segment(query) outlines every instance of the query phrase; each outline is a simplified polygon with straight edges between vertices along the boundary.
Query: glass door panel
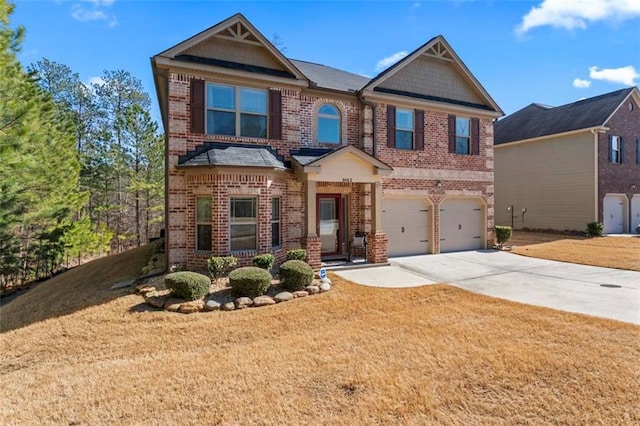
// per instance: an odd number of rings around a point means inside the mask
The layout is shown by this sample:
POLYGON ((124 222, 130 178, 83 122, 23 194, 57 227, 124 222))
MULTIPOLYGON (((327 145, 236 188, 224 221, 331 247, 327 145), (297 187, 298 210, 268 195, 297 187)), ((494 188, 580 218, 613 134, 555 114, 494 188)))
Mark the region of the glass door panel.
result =
POLYGON ((318 231, 321 242, 321 254, 331 254, 339 252, 339 243, 341 242, 339 208, 339 198, 334 196, 318 196, 318 223, 319 229, 318 231))

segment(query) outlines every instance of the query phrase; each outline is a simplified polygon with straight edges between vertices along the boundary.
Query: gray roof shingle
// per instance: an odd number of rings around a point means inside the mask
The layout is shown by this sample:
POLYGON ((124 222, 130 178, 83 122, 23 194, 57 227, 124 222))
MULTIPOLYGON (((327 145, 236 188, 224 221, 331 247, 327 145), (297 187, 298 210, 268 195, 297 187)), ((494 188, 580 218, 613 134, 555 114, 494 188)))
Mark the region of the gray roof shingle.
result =
POLYGON ((631 87, 556 107, 534 103, 494 123, 494 144, 497 145, 505 143, 572 131, 605 125, 606 120, 636 87, 631 87))
POLYGON ((371 80, 370 78, 344 71, 331 67, 315 63, 298 60, 289 59, 293 64, 297 68, 313 83, 319 87, 349 92, 356 91, 362 88, 371 80))
POLYGON ((282 169, 286 169, 283 159, 270 146, 232 144, 212 142, 207 142, 194 151, 187 153, 186 155, 180 156, 178 164, 182 166, 229 166, 252 167, 261 167, 282 169))
POLYGON ((304 166, 309 164, 335 151, 335 149, 308 148, 307 148, 302 148, 295 150, 291 150, 290 153, 293 159, 301 165, 304 166))

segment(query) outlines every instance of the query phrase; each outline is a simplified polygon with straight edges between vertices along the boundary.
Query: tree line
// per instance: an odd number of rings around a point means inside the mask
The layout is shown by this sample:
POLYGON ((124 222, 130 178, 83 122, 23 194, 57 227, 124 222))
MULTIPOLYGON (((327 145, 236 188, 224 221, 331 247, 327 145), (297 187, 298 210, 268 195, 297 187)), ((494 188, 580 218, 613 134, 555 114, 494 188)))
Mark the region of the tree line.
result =
POLYGON ((48 276, 89 256, 121 251, 148 242, 150 238, 159 234, 163 219, 164 173, 163 160, 163 136, 149 113, 151 102, 140 80, 125 70, 105 71, 98 81, 85 84, 69 66, 44 59, 24 67, 16 57, 25 33, 23 27, 11 28, 9 19, 14 6, 4 0, 0 0, 0 290, 48 276))

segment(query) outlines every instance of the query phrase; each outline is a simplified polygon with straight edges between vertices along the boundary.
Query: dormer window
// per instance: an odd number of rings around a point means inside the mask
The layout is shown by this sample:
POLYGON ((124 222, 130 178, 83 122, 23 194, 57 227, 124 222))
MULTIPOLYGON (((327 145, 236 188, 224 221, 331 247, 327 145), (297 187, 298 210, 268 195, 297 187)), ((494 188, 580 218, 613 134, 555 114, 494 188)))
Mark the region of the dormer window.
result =
POLYGON ((206 119, 206 126, 207 134, 267 138, 267 92, 263 90, 214 84, 207 84, 206 101, 207 108, 206 119))
POLYGON ((339 110, 336 106, 329 104, 325 104, 320 107, 318 111, 317 134, 318 143, 325 143, 340 144, 340 135, 341 119, 339 110))

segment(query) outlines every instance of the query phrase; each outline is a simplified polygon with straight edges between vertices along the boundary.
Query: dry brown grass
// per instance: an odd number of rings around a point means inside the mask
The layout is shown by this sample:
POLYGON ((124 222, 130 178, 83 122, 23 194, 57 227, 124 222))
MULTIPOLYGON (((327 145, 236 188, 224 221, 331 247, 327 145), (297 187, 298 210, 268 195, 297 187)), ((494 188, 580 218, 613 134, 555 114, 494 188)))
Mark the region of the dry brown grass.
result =
POLYGON ((49 318, 68 314, 80 309, 107 302, 124 294, 127 290, 115 291, 108 290, 112 284, 124 280, 137 277, 149 258, 156 245, 152 244, 124 252, 117 255, 100 258, 74 268, 43 283, 20 295, 6 305, 0 308, 0 331, 9 330, 49 318))
MULTIPOLYGON (((77 424, 169 424, 173 423, 284 424, 598 424, 639 424, 640 368, 640 326, 517 304, 474 294, 443 285, 391 290, 357 286, 334 276, 334 289, 327 293, 266 308, 186 315, 159 312, 138 312, 141 296, 121 294, 119 298, 92 304, 86 310, 77 305, 68 316, 44 315, 50 318, 0 335, 2 384, 0 395, 0 424, 72 423, 77 424)), ((2 309, 2 316, 17 314, 10 304, 2 309)))
POLYGON ((558 234, 544 234, 526 233, 530 235, 520 235, 516 241, 508 241, 514 246, 512 252, 521 255, 560 261, 597 266, 640 271, 640 237, 597 237, 593 238, 573 237, 558 234))

